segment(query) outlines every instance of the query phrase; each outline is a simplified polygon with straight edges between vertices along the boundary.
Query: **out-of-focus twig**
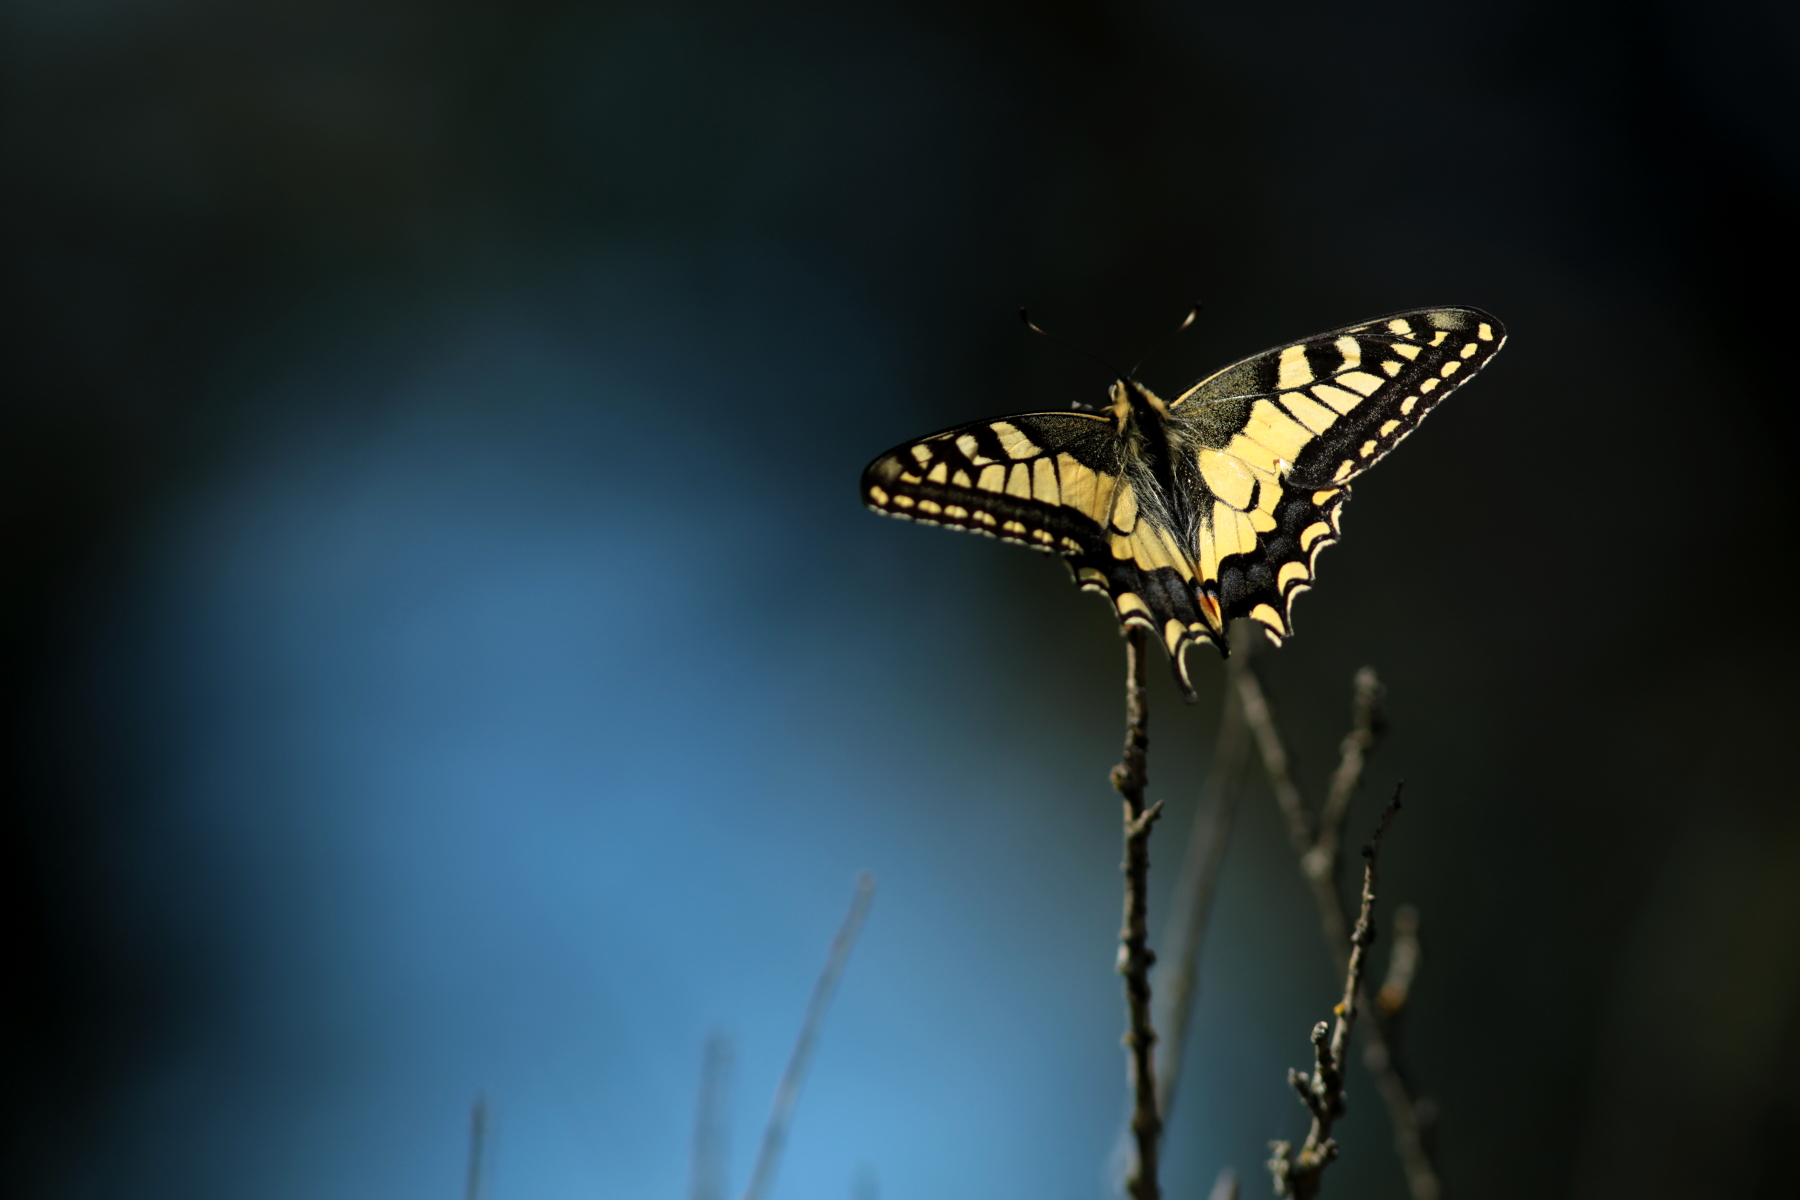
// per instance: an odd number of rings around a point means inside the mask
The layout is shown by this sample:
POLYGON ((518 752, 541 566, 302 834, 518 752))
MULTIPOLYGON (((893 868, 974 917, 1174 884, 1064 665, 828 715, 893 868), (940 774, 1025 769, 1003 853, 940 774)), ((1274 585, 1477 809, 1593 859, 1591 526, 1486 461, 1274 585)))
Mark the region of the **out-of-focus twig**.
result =
POLYGON ((1146 637, 1142 629, 1127 629, 1126 739, 1120 763, 1111 771, 1111 781, 1122 797, 1125 852, 1124 914, 1117 969, 1124 978, 1129 1020, 1127 1035, 1128 1081, 1134 1098, 1131 1125, 1134 1152, 1126 1180, 1127 1193, 1135 1200, 1160 1200, 1158 1152, 1162 1123, 1158 1107, 1155 1065, 1156 1034, 1152 1018, 1149 970, 1155 959, 1148 946, 1147 918, 1148 838, 1161 810, 1161 803, 1146 807, 1147 767, 1147 690, 1145 684, 1146 637))
POLYGON ((1316 840, 1312 819, 1293 780, 1286 751, 1277 729, 1260 680, 1253 669, 1240 672, 1236 680, 1245 717, 1260 752, 1278 806, 1287 824, 1290 837, 1298 851, 1303 854, 1312 848, 1316 840))
POLYGON ((828 957, 814 988, 795 1045, 778 1089, 748 1186, 743 1193, 743 1200, 764 1200, 773 1183, 786 1136, 816 1041, 837 985, 870 906, 875 888, 874 874, 864 871, 859 875, 849 910, 833 941, 828 957))
POLYGON ((725 1200, 730 1084, 734 1056, 730 1038, 716 1032, 707 1038, 703 1054, 702 1075, 696 1109, 690 1200, 725 1200))
POLYGON ((1373 1073, 1389 1109, 1399 1108, 1411 1114, 1413 1120, 1403 1125, 1396 1122, 1396 1142, 1414 1200, 1436 1200, 1441 1190, 1435 1171, 1432 1135, 1435 1110, 1427 1099, 1413 1100, 1413 1089, 1400 1051, 1405 1022, 1414 983, 1423 958, 1417 909, 1405 904, 1396 911, 1387 973, 1375 998, 1373 1012, 1382 1034, 1382 1042, 1365 1041, 1365 1063, 1373 1073))
POLYGON ((1376 1009, 1382 1017, 1391 1022, 1405 1009, 1422 956, 1418 931, 1419 921, 1417 909, 1410 905, 1402 905, 1396 911, 1394 919, 1394 941, 1389 953, 1388 971, 1376 997, 1376 1009))
MULTIPOLYGON (((1303 874, 1313 892, 1323 933, 1338 973, 1348 972, 1350 926, 1338 889, 1338 867, 1342 852, 1337 833, 1369 754, 1382 729, 1379 680, 1368 667, 1357 673, 1351 731, 1345 738, 1326 807, 1316 828, 1293 780, 1288 757, 1260 681, 1252 667, 1238 678, 1246 720, 1257 744, 1303 874)), ((1440 1200, 1441 1185, 1427 1145, 1420 1106, 1392 1051, 1380 1009, 1372 1007, 1363 1035, 1364 1064, 1372 1073, 1393 1125, 1396 1150, 1406 1175, 1411 1200, 1440 1200)))
POLYGON ((1240 1192, 1240 1181, 1234 1169, 1227 1167, 1221 1169, 1209 1194, 1209 1200, 1239 1200, 1240 1192))
POLYGON ((1316 822, 1305 804, 1291 774, 1288 756, 1259 678, 1250 668, 1240 673, 1238 683, 1246 719, 1252 731, 1304 875, 1315 894, 1323 932, 1339 974, 1347 967, 1348 924, 1338 893, 1342 823, 1367 760, 1382 727, 1379 680, 1372 668, 1363 668, 1356 674, 1352 728, 1342 741, 1339 767, 1334 773, 1327 803, 1316 822))
POLYGON ((469 1149, 465 1186, 465 1200, 480 1200, 484 1175, 484 1161, 488 1122, 488 1111, 484 1093, 478 1093, 471 1107, 469 1149))
POLYGON ((1365 863, 1360 912, 1349 942, 1343 997, 1335 1008, 1335 1027, 1319 1021, 1310 1036, 1315 1050, 1315 1066, 1310 1076, 1290 1069, 1289 1081, 1312 1116, 1312 1126, 1298 1155, 1286 1141, 1275 1142, 1269 1164, 1278 1195, 1308 1200, 1317 1195, 1323 1170, 1337 1155, 1337 1145, 1330 1135, 1334 1122, 1345 1113, 1343 1068, 1350 1036, 1359 1012, 1367 950, 1375 939, 1374 914, 1379 846, 1401 804, 1398 786, 1372 837, 1362 851, 1365 863))
MULTIPOLYGON (((1360 781, 1368 756, 1384 729, 1385 715, 1380 706, 1382 687, 1374 669, 1366 666, 1358 670, 1353 683, 1352 726, 1340 744, 1340 761, 1331 781, 1325 804, 1321 809, 1315 854, 1330 859, 1334 865, 1338 861, 1343 824, 1352 798, 1360 781)), ((1334 883, 1337 869, 1333 866, 1334 883)))
POLYGON ((1175 948, 1174 955, 1157 974, 1158 1027, 1162 1032, 1157 1061, 1158 1109, 1166 1122, 1173 1107, 1182 1070, 1186 1042, 1196 1001, 1203 940, 1219 875, 1234 822, 1250 741, 1235 677, 1246 671, 1247 652, 1240 652, 1225 662, 1225 692, 1211 766, 1202 791, 1187 849, 1171 902, 1171 921, 1162 943, 1175 948))

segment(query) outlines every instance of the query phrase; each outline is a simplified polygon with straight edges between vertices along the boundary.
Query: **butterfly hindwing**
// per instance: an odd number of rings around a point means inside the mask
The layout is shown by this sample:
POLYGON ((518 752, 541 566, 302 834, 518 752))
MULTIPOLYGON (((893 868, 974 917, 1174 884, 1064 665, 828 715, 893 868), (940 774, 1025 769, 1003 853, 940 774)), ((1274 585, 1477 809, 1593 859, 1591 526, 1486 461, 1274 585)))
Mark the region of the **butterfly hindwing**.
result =
POLYGON ((1479 370, 1506 341, 1501 323, 1479 309, 1448 307, 1412 310, 1322 334, 1252 356, 1209 376, 1167 405, 1133 380, 1114 384, 1111 408, 1100 413, 1031 413, 962 425, 901 446, 874 460, 861 479, 864 503, 883 514, 977 532, 1064 556, 1079 586, 1108 595, 1122 624, 1144 628, 1164 640, 1183 690, 1192 695, 1182 655, 1192 641, 1212 641, 1224 652, 1227 621, 1243 616, 1261 623, 1277 643, 1292 632, 1292 601, 1311 584, 1319 551, 1336 541, 1351 482, 1409 434, 1435 405, 1479 370))

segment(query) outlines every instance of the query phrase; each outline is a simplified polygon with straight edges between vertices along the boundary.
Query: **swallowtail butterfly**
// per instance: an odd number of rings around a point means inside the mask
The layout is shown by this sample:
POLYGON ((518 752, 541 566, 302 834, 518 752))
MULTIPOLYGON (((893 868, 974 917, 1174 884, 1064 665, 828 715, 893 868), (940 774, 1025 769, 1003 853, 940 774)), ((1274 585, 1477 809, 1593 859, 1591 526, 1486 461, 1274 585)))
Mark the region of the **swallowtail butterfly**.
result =
POLYGON ((1123 627, 1141 627, 1163 640, 1183 692, 1193 697, 1183 655, 1190 644, 1205 640, 1227 653, 1226 623, 1241 616, 1260 623, 1277 644, 1291 633, 1293 600, 1312 585, 1318 553, 1337 539, 1351 483, 1413 431, 1436 404, 1476 374, 1506 342, 1502 323, 1476 308, 1447 307, 1412 310, 1320 334, 1246 358, 1205 378, 1169 402, 1131 377, 1111 384, 1109 405, 1094 412, 1037 412, 965 424, 899 446, 871 462, 861 477, 861 497, 879 514, 976 532, 1063 556, 1079 586, 1108 596, 1123 627))

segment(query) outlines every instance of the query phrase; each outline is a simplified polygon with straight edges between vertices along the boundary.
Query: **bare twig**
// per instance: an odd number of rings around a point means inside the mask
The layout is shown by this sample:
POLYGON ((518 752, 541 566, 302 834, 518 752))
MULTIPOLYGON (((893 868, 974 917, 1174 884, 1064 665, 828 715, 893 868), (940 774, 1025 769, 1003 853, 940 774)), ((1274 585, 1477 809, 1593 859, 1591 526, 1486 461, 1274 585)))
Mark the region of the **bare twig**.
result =
POLYGON ((487 1107, 484 1094, 479 1092, 471 1107, 469 1153, 465 1186, 465 1200, 479 1200, 482 1192, 485 1146, 488 1121, 487 1107))
POLYGON ((1209 1194, 1209 1200, 1239 1200, 1240 1190, 1239 1179, 1234 1169, 1227 1167, 1221 1169, 1209 1194))
POLYGON ((696 1112, 690 1200, 722 1200, 726 1194, 726 1170, 730 1083, 733 1055, 730 1039, 721 1033, 714 1033, 706 1040, 703 1058, 701 1082, 696 1112))
MULTIPOLYGON (((1235 675, 1245 668, 1249 647, 1227 660, 1220 721, 1211 765, 1200 794, 1183 863, 1172 895, 1169 921, 1163 933, 1162 944, 1176 947, 1174 959, 1160 963, 1153 976, 1152 1024, 1158 1032, 1155 1062, 1158 1114, 1165 1126, 1174 1103, 1197 994, 1202 944, 1218 879, 1234 820, 1249 748, 1249 736, 1238 699, 1235 675)), ((1121 1131, 1114 1162, 1124 1165, 1126 1174, 1137 1160, 1133 1131, 1128 1123, 1121 1131)))
POLYGON ((1374 668, 1364 666, 1357 673, 1353 683, 1352 726, 1340 744, 1340 763, 1333 776, 1320 816, 1317 847, 1313 851, 1337 861, 1343 823, 1370 752, 1383 730, 1385 722, 1380 706, 1382 687, 1374 668))
POLYGON ((1155 1061, 1156 1035, 1152 1019, 1149 971, 1155 959, 1147 944, 1148 838, 1162 805, 1144 806, 1147 783, 1147 696, 1145 684, 1146 639, 1142 629, 1127 629, 1126 737, 1121 761, 1111 772, 1111 781, 1123 798, 1125 854, 1124 916, 1117 969, 1124 978, 1130 1024, 1125 1039, 1128 1055, 1128 1079, 1133 1095, 1132 1130, 1135 1154, 1125 1183, 1132 1200, 1160 1200, 1158 1152, 1162 1123, 1157 1104, 1155 1061))
POLYGON ((1171 903, 1172 918, 1162 944, 1175 947, 1175 957, 1157 974, 1158 1026, 1162 1033, 1157 1061, 1158 1109, 1166 1122, 1174 1103, 1181 1074, 1187 1036, 1197 996, 1202 944, 1224 856, 1233 825, 1249 746, 1249 734, 1239 696, 1236 676, 1246 670, 1247 653, 1238 653, 1226 662, 1226 686, 1213 757, 1171 903))
MULTIPOLYGON (((1292 778, 1285 749, 1265 695, 1253 668, 1238 678, 1244 710, 1305 877, 1314 894, 1323 933, 1338 973, 1346 973, 1349 965, 1349 927, 1338 889, 1338 864, 1341 853, 1335 832, 1362 772, 1369 752, 1381 731, 1380 684, 1367 667, 1357 675, 1352 728, 1341 746, 1341 758, 1327 803, 1332 825, 1321 819, 1317 832, 1292 778)), ((1411 1200, 1439 1200, 1442 1188, 1426 1142, 1422 1112, 1390 1046, 1387 1030, 1378 1008, 1371 1012, 1363 1037, 1364 1064, 1374 1076, 1394 1129, 1396 1151, 1407 1177, 1411 1200)))
POLYGON ((1336 1143, 1330 1136, 1334 1122, 1345 1113, 1343 1066, 1350 1036, 1358 1015, 1368 947, 1376 940, 1372 914, 1376 898, 1377 864, 1380 843, 1400 807, 1400 790, 1398 786, 1370 842, 1363 849, 1365 864, 1360 913, 1351 937, 1342 999, 1335 1008, 1335 1027, 1319 1022, 1311 1032, 1316 1064, 1310 1076, 1290 1070, 1289 1081, 1312 1116, 1311 1130, 1297 1156, 1287 1141, 1273 1143, 1270 1165, 1278 1195, 1308 1200, 1317 1195, 1323 1170, 1337 1155, 1336 1143))
POLYGON ((859 875, 848 912, 832 944, 828 957, 813 990, 796 1043, 778 1088, 748 1187, 743 1192, 743 1200, 763 1200, 771 1188, 809 1061, 838 982, 870 906, 875 888, 875 877, 866 870, 859 875))

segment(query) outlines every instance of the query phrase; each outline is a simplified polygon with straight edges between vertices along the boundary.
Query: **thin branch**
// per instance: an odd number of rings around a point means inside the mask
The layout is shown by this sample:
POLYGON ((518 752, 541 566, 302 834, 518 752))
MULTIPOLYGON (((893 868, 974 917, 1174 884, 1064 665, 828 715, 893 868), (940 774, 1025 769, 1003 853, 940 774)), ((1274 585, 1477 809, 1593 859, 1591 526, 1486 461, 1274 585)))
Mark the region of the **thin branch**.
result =
POLYGON ((870 906, 875 888, 875 877, 866 870, 859 875, 849 910, 833 941, 828 957, 813 990, 796 1043, 778 1088, 761 1145, 743 1200, 763 1200, 772 1186, 787 1133, 816 1041, 837 985, 870 906))
MULTIPOLYGON (((1238 678, 1245 712, 1301 866, 1302 873, 1313 891, 1323 932, 1338 973, 1348 971, 1348 921, 1337 888, 1339 847, 1323 847, 1292 777, 1285 749, 1261 684, 1252 668, 1238 678)), ((1374 1077, 1394 1128, 1395 1147, 1407 1179, 1411 1200, 1440 1200, 1441 1185, 1427 1145, 1421 1104, 1417 1102, 1391 1047, 1379 1008, 1372 1011, 1363 1036, 1364 1064, 1374 1077)), ((1367 757, 1382 728, 1379 683, 1368 669, 1358 673, 1351 731, 1344 740, 1340 762, 1327 805, 1346 809, 1367 757)), ((1341 823, 1342 811, 1333 814, 1333 820, 1341 823)))
POLYGON ((1146 639, 1143 629, 1132 627, 1126 631, 1127 669, 1126 698, 1127 732, 1121 760, 1112 770, 1110 777, 1112 783, 1130 805, 1141 811, 1147 782, 1147 688, 1145 678, 1146 639))
POLYGON ((1333 1125, 1345 1112, 1343 1067, 1351 1033, 1359 1013, 1367 951, 1375 939, 1374 914, 1379 846, 1401 804, 1398 786, 1370 842, 1362 849, 1365 864, 1360 913, 1350 940, 1342 999, 1335 1008, 1335 1027, 1319 1021, 1312 1033, 1316 1064, 1310 1077, 1291 1070, 1288 1079, 1313 1117, 1310 1132, 1297 1156, 1288 1142, 1274 1142, 1270 1165, 1277 1195, 1309 1200, 1317 1195, 1323 1170, 1337 1155, 1336 1143, 1330 1136, 1333 1125))
POLYGON ((1145 684, 1146 639, 1142 629, 1127 629, 1126 737, 1121 762, 1112 770, 1111 781, 1123 798, 1125 853, 1124 913, 1117 969, 1124 978, 1130 1024, 1125 1040, 1128 1053, 1128 1080, 1133 1096, 1132 1130, 1135 1154, 1125 1182, 1132 1200, 1160 1200, 1158 1149, 1162 1123, 1157 1104, 1155 1061, 1156 1035, 1152 1019, 1149 971, 1155 957, 1148 947, 1147 919, 1148 842, 1150 831, 1161 812, 1161 804, 1145 807, 1147 780, 1147 694, 1145 684))
POLYGON ((1246 671, 1247 653, 1238 653, 1226 662, 1226 681, 1219 728, 1210 767, 1171 904, 1173 918, 1162 942, 1177 949, 1175 957, 1157 976, 1161 1037, 1157 1062, 1158 1110, 1166 1121, 1173 1108, 1185 1055, 1185 1046, 1198 993, 1199 968, 1205 930, 1234 821, 1249 749, 1249 732, 1239 698, 1236 676, 1246 671))
POLYGON ((1221 1169, 1209 1194, 1209 1200, 1239 1200, 1240 1190, 1239 1179, 1234 1169, 1227 1167, 1221 1169))
MULTIPOLYGON (((1249 736, 1237 695, 1236 674, 1244 669, 1252 642, 1226 662, 1220 722, 1208 775, 1201 790, 1183 862, 1171 899, 1171 916, 1162 938, 1163 945, 1176 947, 1174 959, 1160 963, 1153 974, 1153 1026, 1159 1031, 1156 1049, 1157 1112, 1165 1125, 1172 1110, 1185 1056, 1185 1047, 1197 998, 1202 945, 1225 851, 1233 826, 1249 749, 1249 736)), ((1128 1124, 1121 1129, 1114 1162, 1125 1165, 1124 1175, 1137 1160, 1132 1129, 1128 1124)))
POLYGON ((706 1041, 703 1057, 702 1072, 695 1122, 690 1200, 722 1200, 726 1194, 730 1081, 734 1056, 730 1039, 721 1033, 713 1033, 706 1041))
POLYGON ((483 1189, 485 1144, 488 1124, 488 1111, 484 1093, 478 1093, 471 1109, 469 1151, 465 1187, 465 1200, 479 1200, 483 1189))
POLYGON ((1337 1018, 1331 1041, 1331 1056, 1340 1063, 1344 1061, 1352 1028, 1362 1002, 1361 986, 1368 950, 1376 938, 1373 916, 1378 878, 1378 857, 1381 842, 1402 806, 1401 797, 1404 781, 1400 781, 1383 812, 1369 843, 1361 850, 1365 863, 1359 915, 1351 937, 1352 945, 1343 998, 1335 1010, 1337 1018))

